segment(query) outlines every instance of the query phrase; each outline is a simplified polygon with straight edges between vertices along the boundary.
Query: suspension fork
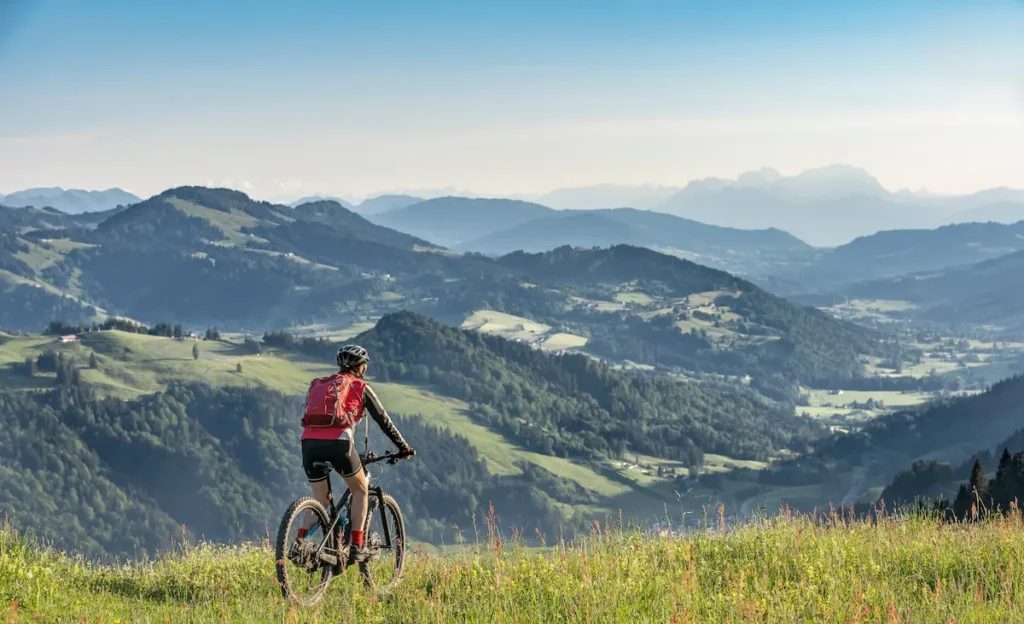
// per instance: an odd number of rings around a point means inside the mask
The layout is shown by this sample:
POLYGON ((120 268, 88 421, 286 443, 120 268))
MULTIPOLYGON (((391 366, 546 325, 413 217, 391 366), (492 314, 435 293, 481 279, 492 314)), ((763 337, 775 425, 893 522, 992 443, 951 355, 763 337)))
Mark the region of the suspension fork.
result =
POLYGON ((375 507, 368 505, 367 514, 367 520, 369 520, 370 514, 375 511, 379 511, 382 517, 383 535, 383 547, 390 549, 393 547, 390 531, 384 500, 384 494, 381 487, 370 487, 370 497, 375 503, 375 507))

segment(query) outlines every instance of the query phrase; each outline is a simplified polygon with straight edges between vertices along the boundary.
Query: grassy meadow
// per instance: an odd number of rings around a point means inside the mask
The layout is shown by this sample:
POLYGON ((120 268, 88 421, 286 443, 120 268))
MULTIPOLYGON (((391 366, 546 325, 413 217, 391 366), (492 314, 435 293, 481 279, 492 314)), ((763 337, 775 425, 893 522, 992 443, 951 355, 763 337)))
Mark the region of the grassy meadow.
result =
POLYGON ((991 623, 1024 621, 1024 527, 1019 516, 956 526, 921 517, 888 517, 875 524, 836 517, 817 521, 787 513, 727 531, 713 527, 685 537, 649 536, 599 525, 584 541, 531 550, 495 535, 486 542, 447 556, 414 553, 407 562, 405 578, 391 594, 374 594, 360 585, 353 570, 333 581, 323 602, 312 608, 297 608, 281 597, 274 579, 272 556, 267 544, 181 546, 155 560, 105 567, 39 547, 10 530, 0 530, 0 617, 12 622, 484 622, 525 624, 530 622, 829 623, 991 623))
POLYGON ((583 348, 587 342, 586 338, 569 333, 555 332, 551 326, 533 321, 526 318, 490 310, 478 310, 467 317, 461 325, 463 329, 475 330, 500 336, 512 340, 518 340, 536 345, 546 350, 556 351, 583 348))

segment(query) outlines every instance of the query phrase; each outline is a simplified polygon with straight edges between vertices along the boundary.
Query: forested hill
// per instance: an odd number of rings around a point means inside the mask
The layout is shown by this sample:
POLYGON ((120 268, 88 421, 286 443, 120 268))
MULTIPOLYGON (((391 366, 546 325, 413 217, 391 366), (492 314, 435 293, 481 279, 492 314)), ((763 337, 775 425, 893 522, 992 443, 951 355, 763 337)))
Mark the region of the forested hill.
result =
POLYGON ((295 206, 293 214, 297 220, 326 225, 350 238, 375 242, 392 247, 411 250, 418 246, 425 247, 435 247, 434 243, 371 223, 362 216, 345 208, 337 201, 319 201, 295 206))
MULTIPOLYGON (((296 398, 261 388, 214 388, 197 384, 173 384, 167 391, 132 401, 96 398, 87 387, 79 385, 70 363, 56 389, 40 393, 0 392, 0 512, 15 526, 88 556, 117 555, 129 558, 169 548, 182 538, 183 526, 190 540, 236 541, 261 539, 278 520, 291 499, 307 491, 300 461, 296 398)), ((472 527, 472 517, 484 518, 492 502, 504 527, 517 527, 528 537, 536 531, 574 533, 584 519, 565 514, 560 506, 596 502, 594 495, 535 466, 525 466, 522 475, 498 476, 490 474, 473 445, 417 418, 395 417, 404 435, 416 443, 417 459, 388 469, 386 486, 401 502, 412 538, 439 543, 454 543, 454 525, 472 527)))
MULTIPOLYGON (((289 229, 297 223, 314 224, 336 237, 337 243, 342 246, 353 240, 374 243, 411 251, 415 246, 432 247, 432 243, 374 224, 335 201, 328 200, 305 203, 294 208, 253 200, 243 193, 227 189, 211 189, 203 187, 178 187, 167 191, 132 206, 100 224, 97 230, 105 241, 112 238, 121 243, 130 243, 132 238, 148 244, 173 242, 186 243, 191 233, 193 245, 200 239, 211 241, 229 241, 236 232, 249 238, 300 238, 306 231, 289 229), (284 225, 286 233, 276 230, 284 225), (189 226, 197 228, 190 233, 189 226)), ((259 241, 246 241, 247 247, 259 241)))
POLYGON ((37 208, 31 207, 19 208, 11 207, 0 204, 0 228, 11 233, 22 232, 28 230, 54 228, 68 228, 83 227, 101 222, 126 209, 122 207, 105 211, 93 212, 71 215, 52 208, 37 208))
POLYGON ((1017 335, 1024 333, 1024 290, 1018 286, 1024 273, 1024 250, 978 263, 925 273, 917 273, 890 279, 857 284, 841 289, 841 296, 865 299, 884 299, 906 301, 914 304, 913 315, 937 322, 953 324, 971 323, 1004 329, 1017 335))
POLYGON ((618 284, 635 280, 662 286, 672 296, 685 296, 692 293, 723 289, 734 290, 738 289, 757 290, 755 286, 727 273, 643 248, 625 245, 617 245, 606 249, 586 250, 563 246, 549 252, 535 254, 515 252, 502 257, 498 262, 524 274, 528 279, 541 283, 552 280, 583 284, 608 283, 618 284))
POLYGON ((865 487, 886 485, 895 473, 905 469, 917 460, 935 460, 957 465, 982 449, 992 449, 1024 426, 1024 377, 1014 377, 993 385, 989 390, 978 395, 949 399, 935 404, 882 416, 864 425, 860 431, 835 436, 819 444, 816 452, 810 456, 782 464, 774 469, 787 475, 786 479, 797 481, 821 474, 822 470, 852 472, 865 471, 865 487))
MULTIPOLYGON (((751 391, 735 385, 696 384, 665 377, 630 373, 610 368, 583 355, 554 355, 497 337, 447 326, 420 315, 405 312, 384 316, 374 328, 356 339, 373 353, 374 374, 379 380, 428 385, 469 403, 472 418, 537 452, 584 459, 619 457, 626 449, 696 464, 701 453, 711 452, 751 459, 764 459, 782 448, 801 448, 824 431, 819 424, 793 416, 790 409, 773 405, 751 391)), ((334 345, 316 340, 291 343, 294 347, 327 354, 334 345)))
POLYGON ((292 208, 253 200, 236 190, 183 187, 169 190, 127 208, 101 215, 70 216, 52 210, 0 209, 0 222, 5 226, 0 249, 0 326, 37 332, 54 318, 70 322, 101 320, 108 315, 125 316, 152 323, 169 317, 201 326, 218 325, 224 328, 293 326, 327 320, 348 324, 359 316, 377 314, 408 305, 403 298, 423 299, 440 280, 506 271, 492 262, 441 253, 429 242, 373 224, 333 202, 319 202, 292 208))
POLYGON ((561 293, 573 311, 545 320, 577 326, 590 337, 589 347, 599 355, 649 364, 758 376, 763 383, 768 375, 811 383, 832 384, 861 377, 860 354, 884 355, 895 348, 875 332, 832 317, 816 309, 802 307, 768 293, 758 287, 733 275, 647 249, 621 245, 607 249, 585 250, 564 247, 541 254, 512 253, 498 260, 501 265, 518 271, 535 289, 561 293), (595 306, 593 302, 631 296, 631 292, 645 299, 614 314, 595 306), (629 292, 620 292, 626 283, 629 292))

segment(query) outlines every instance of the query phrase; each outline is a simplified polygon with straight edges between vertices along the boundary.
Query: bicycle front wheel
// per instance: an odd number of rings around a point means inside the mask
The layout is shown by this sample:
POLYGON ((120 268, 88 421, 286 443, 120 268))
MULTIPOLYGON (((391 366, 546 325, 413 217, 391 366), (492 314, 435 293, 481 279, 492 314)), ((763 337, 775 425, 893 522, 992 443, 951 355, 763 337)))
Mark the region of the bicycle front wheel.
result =
POLYGON ((321 558, 321 554, 337 557, 337 547, 334 537, 328 534, 329 518, 325 509, 315 498, 305 497, 293 502, 283 516, 278 531, 275 552, 276 574, 284 597, 306 606, 311 606, 320 600, 325 592, 333 573, 332 565, 321 558), (299 528, 308 528, 305 538, 298 539, 299 528))
POLYGON ((406 537, 404 519, 396 501, 389 495, 383 495, 369 511, 366 522, 364 543, 370 553, 370 560, 359 565, 361 577, 366 585, 377 592, 385 592, 393 589, 402 577, 406 552, 406 537))

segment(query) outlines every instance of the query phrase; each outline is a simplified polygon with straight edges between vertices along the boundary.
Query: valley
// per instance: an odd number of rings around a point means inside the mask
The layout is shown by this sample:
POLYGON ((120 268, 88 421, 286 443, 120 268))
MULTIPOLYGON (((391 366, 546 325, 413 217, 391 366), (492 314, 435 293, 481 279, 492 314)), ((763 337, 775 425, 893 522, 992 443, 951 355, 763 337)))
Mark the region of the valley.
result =
MULTIPOLYGON (((853 254, 887 254, 888 234, 831 250, 814 250, 780 232, 718 229, 668 215, 626 210, 588 211, 566 216, 526 202, 396 200, 362 216, 333 201, 318 199, 291 207, 259 202, 235 191, 184 186, 103 216, 0 208, 3 223, 15 224, 0 240, 0 268, 4 277, 0 374, 2 388, 46 403, 62 396, 69 374, 89 395, 141 406, 161 396, 190 410, 197 383, 220 389, 235 401, 252 391, 283 407, 303 391, 310 378, 328 372, 332 345, 357 339, 383 358, 373 381, 386 405, 420 434, 471 449, 481 484, 460 497, 454 513, 470 513, 485 496, 512 513, 510 522, 583 527, 590 519, 612 516, 692 522, 720 504, 730 522, 788 505, 805 510, 875 498, 905 459, 888 458, 882 471, 870 459, 828 454, 880 423, 981 394, 992 384, 1024 369, 1024 344, 1013 338, 1012 327, 977 324, 965 329, 916 320, 934 308, 923 296, 842 298, 823 292, 801 295, 795 304, 721 267, 811 285, 850 279, 829 264, 849 266, 853 254), (483 240, 498 228, 519 228, 530 241, 531 218, 555 236, 547 243, 488 256, 470 252, 465 239, 483 240), (587 228, 592 220, 615 224, 597 248, 559 245, 558 223, 587 228), (165 321, 182 322, 184 341, 125 328, 165 321), (525 508, 511 509, 522 489, 547 492, 525 508), (50 351, 75 363, 41 366, 50 351), (465 226, 432 240, 453 219, 465 226), (46 335, 36 334, 52 319, 64 323, 46 335), (54 343, 63 332, 79 336, 73 344, 54 343), (529 379, 546 379, 542 388, 531 390, 529 379), (438 350, 452 361, 437 364, 438 350)), ((451 536, 425 500, 415 537, 434 544, 451 536)), ((275 445, 294 445, 278 416, 273 416, 275 445)), ((946 239, 969 232, 963 247, 979 254, 967 227, 941 231, 946 239)), ((496 233, 488 244, 519 239, 496 233)), ((423 467, 431 482, 444 477, 423 467)), ((861 275, 879 275, 869 262, 861 275)))

